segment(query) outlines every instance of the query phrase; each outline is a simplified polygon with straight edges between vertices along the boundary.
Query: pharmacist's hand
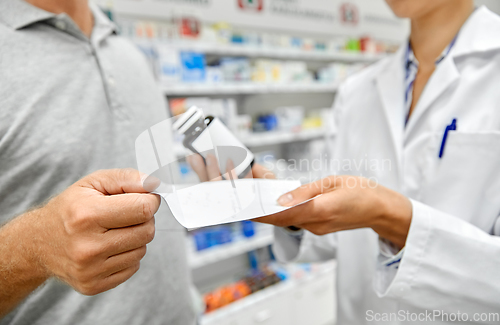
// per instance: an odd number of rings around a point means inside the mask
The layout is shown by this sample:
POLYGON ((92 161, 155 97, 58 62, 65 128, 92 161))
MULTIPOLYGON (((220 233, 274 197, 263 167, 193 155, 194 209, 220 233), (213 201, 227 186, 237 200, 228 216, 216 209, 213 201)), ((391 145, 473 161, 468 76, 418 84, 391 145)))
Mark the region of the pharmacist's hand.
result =
POLYGON ((267 179, 275 179, 276 177, 273 172, 263 166, 258 164, 254 164, 252 168, 251 176, 254 178, 267 179))
POLYGON ((157 195, 147 193, 143 187, 140 172, 131 169, 98 171, 78 181, 52 200, 44 207, 40 209, 41 217, 39 229, 40 235, 36 240, 37 254, 42 267, 48 272, 47 276, 55 276, 61 279, 83 294, 94 295, 112 289, 127 280, 139 269, 140 261, 146 254, 146 245, 153 240, 155 233, 154 213, 159 209, 160 199, 157 195))
POLYGON ((410 201, 404 196, 365 178, 352 176, 331 176, 316 182, 305 185, 280 197, 277 202, 283 206, 294 206, 315 197, 315 199, 279 213, 254 220, 260 222, 267 223, 282 227, 294 226, 305 229, 317 235, 322 235, 338 231, 362 228, 371 228, 382 237, 391 241, 400 247, 404 247, 412 217, 412 206, 410 201))
MULTIPOLYGON (((187 157, 187 162, 193 169, 198 176, 201 182, 222 180, 221 173, 219 169, 219 165, 216 157, 209 153, 206 158, 206 166, 202 157, 196 153, 187 157)), ((274 179, 275 177, 273 173, 261 165, 254 164, 251 171, 244 178, 259 178, 274 179)), ((238 178, 234 170, 234 164, 230 159, 226 163, 226 170, 224 176, 225 179, 229 179, 229 172, 231 176, 234 180, 238 178)))

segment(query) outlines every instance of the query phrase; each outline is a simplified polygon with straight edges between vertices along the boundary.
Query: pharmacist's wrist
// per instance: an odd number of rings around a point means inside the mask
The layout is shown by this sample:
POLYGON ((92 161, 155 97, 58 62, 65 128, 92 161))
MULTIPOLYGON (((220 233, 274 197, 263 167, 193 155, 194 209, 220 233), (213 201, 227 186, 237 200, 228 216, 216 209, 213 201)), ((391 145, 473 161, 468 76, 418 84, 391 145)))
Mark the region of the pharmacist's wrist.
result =
POLYGON ((374 231, 378 233, 380 237, 390 241, 400 249, 404 247, 406 242, 412 218, 412 206, 411 202, 408 198, 401 194, 386 188, 384 188, 380 196, 378 214, 371 227, 374 231))

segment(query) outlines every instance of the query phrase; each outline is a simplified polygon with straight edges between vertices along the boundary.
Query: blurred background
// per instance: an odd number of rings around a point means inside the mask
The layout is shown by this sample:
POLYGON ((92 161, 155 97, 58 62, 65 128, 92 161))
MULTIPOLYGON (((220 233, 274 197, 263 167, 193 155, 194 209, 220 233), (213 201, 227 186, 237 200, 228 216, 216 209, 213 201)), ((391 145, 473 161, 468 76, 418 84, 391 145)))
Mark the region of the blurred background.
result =
MULTIPOLYGON (((201 107, 209 114, 220 118, 256 155, 256 161, 271 169, 280 178, 299 179, 304 183, 326 176, 328 169, 300 163, 301 159, 321 163, 336 137, 332 125, 331 107, 340 84, 351 75, 396 51, 407 40, 409 22, 395 17, 383 0, 103 0, 96 1, 119 27, 121 34, 134 42, 145 54, 168 102, 168 114, 175 117, 194 105, 201 107)), ((272 227, 247 221, 188 232, 188 257, 195 286, 195 292, 204 325, 285 324, 332 325, 335 321, 335 263, 296 265, 283 265, 276 263, 270 247, 273 240, 272 227)), ((186 162, 181 162, 179 173, 186 179, 197 177, 186 162)), ((500 14, 500 0, 475 1, 483 5, 500 14)), ((174 147, 180 158, 187 153, 178 138, 174 147)))

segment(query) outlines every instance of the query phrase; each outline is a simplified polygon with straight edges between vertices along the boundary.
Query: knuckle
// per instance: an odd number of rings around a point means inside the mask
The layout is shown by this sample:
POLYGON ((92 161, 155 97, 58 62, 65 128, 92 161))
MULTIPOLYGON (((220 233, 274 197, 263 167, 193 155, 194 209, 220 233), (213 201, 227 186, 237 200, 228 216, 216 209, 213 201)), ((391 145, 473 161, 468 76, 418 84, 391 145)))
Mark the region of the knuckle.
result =
POLYGON ((89 286, 91 282, 94 277, 94 275, 90 274, 89 270, 80 268, 81 267, 75 266, 72 273, 72 277, 80 287, 85 287, 89 286))
POLYGON ((142 260, 145 256, 147 252, 147 246, 144 246, 139 249, 140 250, 139 253, 139 260, 142 260))
POLYGON ((155 227, 154 222, 152 222, 148 224, 146 228, 146 239, 148 243, 152 241, 154 239, 155 235, 155 227))
POLYGON ((90 253, 85 251, 83 251, 79 250, 75 252, 73 256, 73 260, 77 266, 77 267, 82 268, 84 268, 86 264, 90 261, 91 261, 92 257, 90 253))
POLYGON ((95 260, 100 253, 101 250, 95 245, 88 243, 79 243, 74 245, 70 255, 72 260, 78 267, 82 269, 87 267, 94 260, 95 260))
POLYGON ((136 273, 139 271, 140 267, 140 261, 138 261, 138 262, 134 264, 125 271, 126 273, 125 272, 126 277, 120 281, 117 285, 121 283, 125 282, 129 279, 136 273))
POLYGON ((125 179, 130 178, 130 176, 135 174, 135 173, 139 174, 139 172, 131 168, 124 168, 122 169, 115 169, 114 171, 117 173, 118 179, 125 179))
POLYGON ((330 220, 332 216, 334 216, 336 212, 337 206, 336 204, 326 205, 328 204, 319 204, 318 202, 314 202, 314 207, 320 220, 325 221, 330 220))
POLYGON ((106 179, 113 170, 109 170, 101 169, 92 173, 81 179, 81 182, 84 183, 91 185, 100 184, 101 180, 106 179))
POLYGON ((96 282, 87 282, 85 283, 79 284, 77 288, 76 289, 82 294, 88 296, 94 296, 104 291, 98 286, 96 282))
POLYGON ((335 219, 336 217, 337 216, 342 214, 343 212, 343 208, 341 204, 337 204, 330 207, 325 207, 324 209, 324 213, 329 215, 329 219, 335 219))
POLYGON ((138 195, 136 199, 136 203, 138 207, 138 212, 140 216, 143 220, 148 220, 154 216, 154 212, 155 212, 152 202, 147 195, 138 195))
POLYGON ((72 280, 72 286, 78 291, 83 293, 88 292, 95 287, 97 274, 93 274, 92 270, 87 268, 83 269, 78 266, 72 266, 70 269, 70 277, 72 280))
POLYGON ((87 207, 82 206, 76 203, 71 209, 68 217, 64 221, 65 228, 68 234, 72 235, 76 234, 89 227, 93 220, 92 214, 87 207))
POLYGON ((132 265, 132 275, 139 271, 141 263, 139 262, 141 261, 137 262, 133 267, 132 265))

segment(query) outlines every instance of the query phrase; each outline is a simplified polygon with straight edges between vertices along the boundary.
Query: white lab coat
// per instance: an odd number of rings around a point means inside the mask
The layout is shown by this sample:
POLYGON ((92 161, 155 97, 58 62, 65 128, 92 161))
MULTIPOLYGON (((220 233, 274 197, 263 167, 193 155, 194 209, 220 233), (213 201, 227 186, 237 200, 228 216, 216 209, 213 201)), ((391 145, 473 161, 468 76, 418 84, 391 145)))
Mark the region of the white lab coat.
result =
POLYGON ((461 313, 467 313, 471 324, 476 313, 484 319, 483 313, 500 313, 500 134, 500 17, 481 6, 471 16, 462 28, 451 52, 439 65, 427 84, 405 129, 404 86, 404 46, 394 55, 364 70, 346 81, 339 91, 334 107, 338 129, 334 158, 344 162, 339 174, 352 174, 375 178, 383 185, 398 191, 412 199, 413 216, 404 254, 398 269, 391 269, 381 263, 386 257, 382 256, 378 235, 369 228, 340 232, 319 237, 306 232, 299 247, 298 241, 279 228, 275 229, 276 241, 274 248, 278 259, 289 261, 319 261, 334 258, 338 260, 338 324, 422 324, 429 320, 425 313, 447 312, 449 320, 461 313), (444 131, 453 118, 457 119, 458 129, 449 133, 442 159, 437 159, 444 131), (376 315, 391 317, 391 321, 375 321, 376 315), (402 315, 420 320, 402 322, 402 315))

